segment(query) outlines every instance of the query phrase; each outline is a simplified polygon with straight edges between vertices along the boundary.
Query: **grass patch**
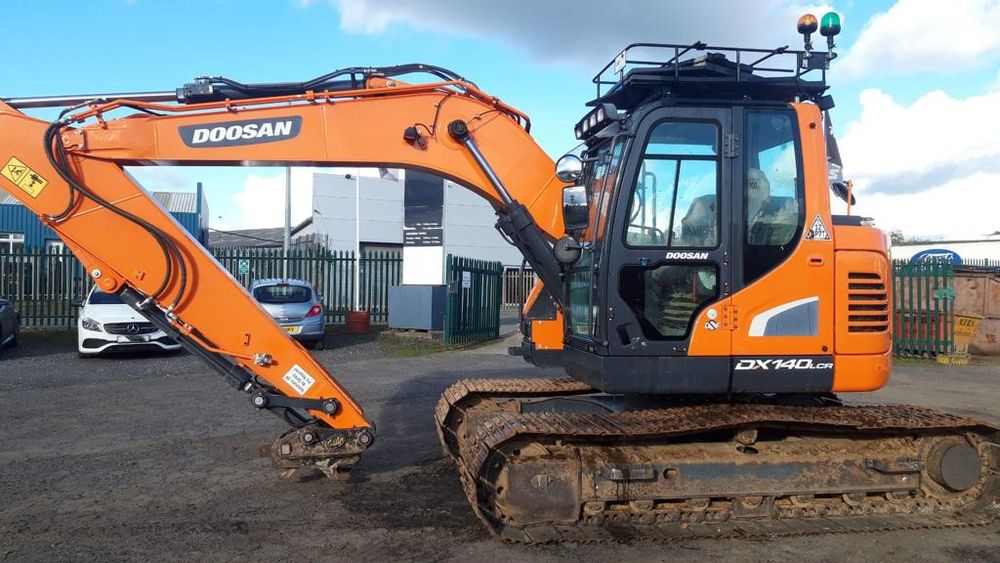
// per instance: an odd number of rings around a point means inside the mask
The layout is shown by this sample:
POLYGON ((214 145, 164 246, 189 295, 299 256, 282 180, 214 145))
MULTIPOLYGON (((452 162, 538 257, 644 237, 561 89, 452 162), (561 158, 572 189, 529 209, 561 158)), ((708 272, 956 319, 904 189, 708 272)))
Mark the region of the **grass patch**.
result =
POLYGON ((379 340, 388 347, 389 356, 395 358, 410 358, 456 350, 460 348, 459 346, 445 344, 441 339, 424 336, 410 336, 386 332, 379 334, 379 340))

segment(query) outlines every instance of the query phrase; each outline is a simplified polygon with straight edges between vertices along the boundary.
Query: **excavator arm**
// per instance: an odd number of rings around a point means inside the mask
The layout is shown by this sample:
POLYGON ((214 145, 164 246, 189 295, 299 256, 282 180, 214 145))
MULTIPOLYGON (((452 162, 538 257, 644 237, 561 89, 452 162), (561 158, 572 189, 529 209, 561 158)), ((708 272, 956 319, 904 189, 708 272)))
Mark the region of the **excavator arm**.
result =
POLYGON ((564 184, 555 177, 553 162, 530 137, 527 117, 471 84, 432 66, 430 72, 443 80, 428 84, 406 84, 377 69, 351 69, 308 84, 245 85, 224 79, 203 79, 178 90, 172 103, 162 95, 93 100, 70 108, 52 123, 29 117, 17 108, 67 104, 66 99, 0 101, 0 165, 4 166, 0 186, 26 205, 66 242, 102 291, 115 292, 155 324, 223 374, 229 383, 248 394, 254 407, 273 411, 294 427, 271 447, 277 465, 292 471, 308 466, 341 477, 374 440, 374 427, 348 391, 304 349, 289 338, 247 292, 124 170, 127 165, 235 165, 396 166, 430 171, 469 188, 487 199, 498 212, 498 227, 525 255, 559 303, 559 272, 549 244, 562 234, 561 194, 564 184))

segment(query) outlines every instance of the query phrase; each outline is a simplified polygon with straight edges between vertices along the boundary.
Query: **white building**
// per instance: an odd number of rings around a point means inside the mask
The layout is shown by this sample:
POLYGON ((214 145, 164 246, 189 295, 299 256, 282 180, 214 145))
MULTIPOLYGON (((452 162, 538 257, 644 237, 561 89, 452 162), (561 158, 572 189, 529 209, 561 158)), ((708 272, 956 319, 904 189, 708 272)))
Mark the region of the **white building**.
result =
POLYGON ((956 255, 964 261, 978 261, 983 260, 1000 261, 1000 234, 994 234, 988 236, 914 243, 902 243, 893 245, 892 252, 892 259, 904 259, 908 260, 919 254, 923 256, 948 257, 956 255))
POLYGON ((449 254, 484 260, 499 261, 508 266, 520 266, 522 258, 520 253, 503 239, 493 226, 496 221, 495 213, 487 201, 473 192, 454 183, 419 171, 364 169, 348 168, 312 169, 313 220, 314 231, 319 239, 325 239, 332 250, 354 250, 357 236, 362 250, 400 248, 403 254, 403 284, 443 284, 444 257, 449 254), (360 225, 356 225, 355 216, 361 217, 360 225))

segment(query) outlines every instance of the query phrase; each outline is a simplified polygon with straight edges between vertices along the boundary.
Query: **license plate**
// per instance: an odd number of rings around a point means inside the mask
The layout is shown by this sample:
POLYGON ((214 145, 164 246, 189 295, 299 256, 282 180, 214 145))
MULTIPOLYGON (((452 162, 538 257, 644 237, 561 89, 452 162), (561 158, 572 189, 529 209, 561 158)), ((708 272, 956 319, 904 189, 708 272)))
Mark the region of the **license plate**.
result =
POLYGON ((117 342, 122 343, 132 343, 147 342, 148 340, 146 336, 129 335, 125 336, 120 336, 117 338, 117 342))
POLYGON ((288 327, 284 327, 285 331, 289 334, 294 335, 300 334, 302 330, 302 326, 286 326, 288 327))

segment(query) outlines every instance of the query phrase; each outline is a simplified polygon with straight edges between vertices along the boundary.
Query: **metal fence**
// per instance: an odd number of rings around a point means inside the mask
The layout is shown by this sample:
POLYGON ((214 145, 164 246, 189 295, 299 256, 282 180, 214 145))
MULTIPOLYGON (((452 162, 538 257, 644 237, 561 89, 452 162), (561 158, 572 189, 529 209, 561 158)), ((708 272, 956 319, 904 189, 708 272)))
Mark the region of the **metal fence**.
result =
POLYGON ((957 268, 992 271, 1000 271, 1000 260, 984 259, 963 259, 963 263, 957 268))
POLYGON ((445 280, 447 285, 444 326, 444 339, 446 343, 456 343, 482 341, 499 337, 500 319, 502 264, 498 262, 491 262, 447 255, 445 280))
POLYGON ((519 310, 525 301, 536 281, 537 277, 531 268, 505 268, 503 272, 501 306, 502 310, 519 310))
POLYGON ((954 308, 955 291, 954 278, 954 265, 949 261, 930 261, 913 264, 905 261, 898 261, 893 263, 894 303, 894 321, 893 334, 895 355, 906 357, 933 356, 939 355, 953 352, 954 308))
MULTIPOLYGON (((254 279, 290 277, 309 281, 322 297, 326 310, 326 320, 328 324, 341 324, 346 322, 346 313, 354 308, 355 280, 355 262, 354 253, 350 251, 331 251, 321 248, 291 249, 287 259, 287 277, 284 272, 286 258, 282 249, 256 248, 228 248, 214 251, 216 258, 245 287, 254 279)), ((402 259, 400 253, 388 251, 376 251, 363 254, 360 260, 360 309, 369 311, 374 324, 384 324, 388 322, 388 287, 400 284, 402 259)))
POLYGON ((45 328, 69 328, 75 326, 78 310, 72 306, 74 301, 84 299, 92 285, 92 280, 85 274, 82 266, 69 251, 31 249, 12 254, 0 254, 0 296, 12 300, 22 319, 22 326, 45 328))
MULTIPOLYGON (((75 257, 69 252, 29 251, 12 254, 0 254, 0 295, 13 301, 22 318, 22 326, 44 328, 71 328, 75 326, 78 312, 71 302, 85 298, 93 284, 75 257)), ((291 249, 287 257, 281 249, 263 248, 227 248, 214 251, 215 258, 246 288, 254 279, 286 277, 285 269, 287 261, 287 276, 307 280, 323 298, 328 325, 345 323, 347 311, 354 309, 355 260, 353 252, 332 252, 322 248, 291 249)), ((374 251, 363 254, 360 260, 360 307, 370 312, 374 324, 388 323, 388 288, 400 284, 402 259, 398 252, 374 251)))

